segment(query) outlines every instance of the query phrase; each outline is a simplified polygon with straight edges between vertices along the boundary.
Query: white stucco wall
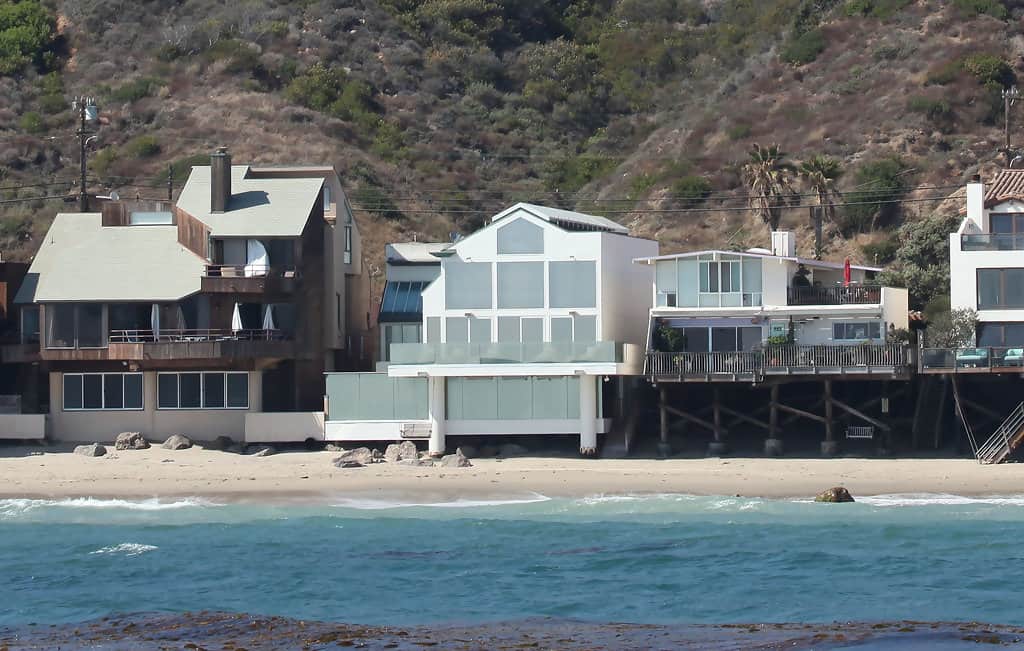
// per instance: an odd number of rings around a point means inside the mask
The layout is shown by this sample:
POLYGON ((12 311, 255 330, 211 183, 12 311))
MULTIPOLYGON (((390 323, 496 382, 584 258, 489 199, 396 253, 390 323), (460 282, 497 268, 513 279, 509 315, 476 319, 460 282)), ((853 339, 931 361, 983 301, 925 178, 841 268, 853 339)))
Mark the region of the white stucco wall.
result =
POLYGON ((611 234, 602 234, 602 248, 599 285, 602 309, 600 339, 608 341, 615 341, 646 347, 647 339, 647 316, 652 306, 652 292, 646 291, 654 282, 654 265, 642 265, 633 263, 634 259, 658 255, 659 245, 654 241, 611 234))
MULTIPOLYGON (((977 309, 977 273, 978 269, 1003 268, 1024 268, 1024 251, 962 251, 961 233, 990 233, 989 217, 991 212, 1004 213, 1024 213, 1024 203, 1017 201, 1006 202, 985 210, 982 203, 984 189, 981 184, 968 184, 968 213, 957 232, 950 234, 950 302, 952 309, 977 309)), ((978 310, 978 320, 984 322, 1014 322, 1024 321, 1024 310, 978 310)))

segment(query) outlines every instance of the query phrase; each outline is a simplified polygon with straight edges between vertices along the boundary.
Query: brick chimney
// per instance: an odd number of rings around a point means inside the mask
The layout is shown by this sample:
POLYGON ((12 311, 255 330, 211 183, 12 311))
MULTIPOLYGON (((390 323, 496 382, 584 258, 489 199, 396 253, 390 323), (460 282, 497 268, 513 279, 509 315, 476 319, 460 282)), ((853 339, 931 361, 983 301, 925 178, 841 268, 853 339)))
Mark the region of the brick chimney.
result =
POLYGON ((211 213, 222 213, 227 211, 232 192, 231 185, 231 157, 226 147, 218 147, 215 153, 211 154, 211 213))

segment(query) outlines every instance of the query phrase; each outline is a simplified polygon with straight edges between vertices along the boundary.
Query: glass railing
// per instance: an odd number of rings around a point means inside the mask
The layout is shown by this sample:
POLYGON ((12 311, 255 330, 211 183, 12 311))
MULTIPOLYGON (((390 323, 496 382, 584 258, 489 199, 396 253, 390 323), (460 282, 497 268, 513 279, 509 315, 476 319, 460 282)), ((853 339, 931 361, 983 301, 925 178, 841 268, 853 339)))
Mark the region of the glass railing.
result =
POLYGON ((1024 233, 1018 234, 965 234, 961 236, 961 251, 1009 251, 1024 250, 1024 233))
POLYGON ((616 342, 544 342, 542 343, 402 343, 390 344, 390 363, 394 365, 463 364, 526 364, 549 363, 621 363, 623 359, 623 346, 616 342))

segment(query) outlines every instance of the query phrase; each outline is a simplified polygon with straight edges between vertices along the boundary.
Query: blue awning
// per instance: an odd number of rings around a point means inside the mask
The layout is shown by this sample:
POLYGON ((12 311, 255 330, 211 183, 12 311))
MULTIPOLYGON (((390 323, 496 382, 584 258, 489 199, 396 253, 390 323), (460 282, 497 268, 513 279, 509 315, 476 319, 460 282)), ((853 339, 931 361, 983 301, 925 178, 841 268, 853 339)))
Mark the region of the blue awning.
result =
POLYGON ((410 322, 422 320, 422 292, 430 282, 424 281, 390 281, 386 283, 382 299, 378 322, 410 322))

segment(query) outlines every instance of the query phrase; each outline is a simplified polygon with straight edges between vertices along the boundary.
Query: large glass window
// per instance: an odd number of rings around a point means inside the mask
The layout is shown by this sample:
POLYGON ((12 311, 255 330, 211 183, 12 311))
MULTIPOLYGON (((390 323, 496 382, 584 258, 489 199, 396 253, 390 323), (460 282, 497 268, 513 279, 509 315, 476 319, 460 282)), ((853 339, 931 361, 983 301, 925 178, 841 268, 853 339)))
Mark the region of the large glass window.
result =
POLYGON ((63 407, 64 411, 85 410, 141 410, 143 406, 143 379, 141 373, 78 373, 63 375, 63 407))
POLYGON ((390 347, 392 344, 411 343, 420 343, 421 339, 421 325, 417 323, 408 323, 404 324, 387 324, 383 325, 384 331, 384 349, 382 352, 382 361, 389 361, 390 357, 390 347))
MULTIPOLYGON (((713 255, 699 257, 698 290, 699 288, 698 305, 704 307, 748 307, 761 305, 762 280, 761 275, 761 260, 757 258, 745 258, 738 256, 722 256, 719 260, 715 260, 713 255)), ((691 301, 685 301, 683 305, 688 305, 691 301)))
POLYGON ((880 340, 882 331, 881 323, 876 321, 858 321, 856 322, 841 322, 833 323, 833 339, 837 341, 857 341, 880 340))
POLYGON ((977 278, 978 309, 1019 309, 1024 308, 1024 268, 1008 268, 1004 269, 978 269, 977 278))
POLYGON ((50 348, 75 348, 75 306, 71 304, 50 304, 45 307, 46 323, 46 346, 50 348))
POLYGON ((22 309, 22 320, 21 331, 23 343, 38 343, 40 339, 40 327, 39 310, 38 306, 28 306, 22 309))
POLYGON ((596 261, 569 261, 567 262, 550 262, 549 267, 549 298, 550 306, 554 308, 596 308, 596 261))
POLYGON ((464 262, 455 258, 450 258, 443 261, 443 267, 446 307, 450 309, 484 309, 492 307, 491 263, 464 262))
POLYGON ((78 347, 83 348, 99 348, 105 346, 105 333, 103 313, 103 304, 87 303, 78 306, 78 318, 77 327, 78 347))
POLYGON ((524 219, 517 219, 506 225, 499 227, 497 231, 497 253, 502 254, 539 254, 544 252, 544 230, 539 226, 535 225, 524 219))
POLYGON ((497 267, 498 281, 497 286, 498 308, 544 308, 544 264, 540 262, 513 262, 511 263, 498 263, 497 267))
POLYGON ((248 386, 248 372, 189 372, 187 373, 159 373, 158 378, 158 409, 247 409, 249 405, 248 386))
POLYGON ((1024 323, 997 323, 987 322, 978 325, 978 345, 984 347, 1024 347, 1024 323))
POLYGON ((45 305, 46 323, 46 348, 101 348, 106 346, 105 308, 103 304, 95 303, 69 304, 63 303, 45 305))

